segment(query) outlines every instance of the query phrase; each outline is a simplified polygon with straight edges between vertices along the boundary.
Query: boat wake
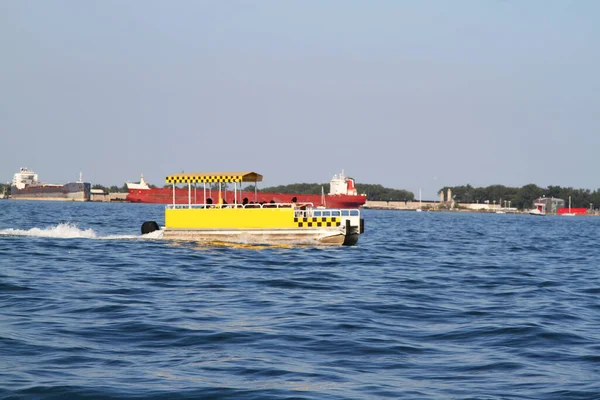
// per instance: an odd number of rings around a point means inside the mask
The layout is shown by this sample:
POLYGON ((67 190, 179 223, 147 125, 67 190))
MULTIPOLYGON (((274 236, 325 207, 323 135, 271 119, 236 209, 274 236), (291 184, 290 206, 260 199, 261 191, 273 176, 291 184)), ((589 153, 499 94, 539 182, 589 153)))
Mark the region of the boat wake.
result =
POLYGON ((28 237, 51 238, 71 239, 78 238, 104 240, 109 240, 162 239, 162 231, 157 231, 144 235, 112 235, 100 236, 92 229, 80 229, 76 224, 70 223, 59 223, 61 224, 44 228, 32 228, 28 230, 16 229, 11 228, 5 229, 0 229, 0 237, 28 237))
POLYGON ((97 235, 95 231, 91 229, 83 230, 79 228, 74 224, 70 223, 61 223, 57 225, 44 228, 32 228, 28 230, 16 229, 11 228, 0 230, 0 236, 38 237, 55 238, 79 238, 96 239, 97 235))
MULTIPOLYGON (((27 230, 10 228, 4 229, 0 229, 0 238, 5 237, 27 237, 42 238, 75 239, 112 240, 162 240, 164 231, 162 229, 141 235, 98 235, 92 228, 82 229, 73 223, 58 223, 60 224, 43 228, 36 227, 27 230)), ((221 241, 217 239, 204 241, 192 240, 189 241, 185 240, 179 242, 190 242, 195 244, 199 248, 229 247, 240 248, 251 248, 256 249, 277 247, 278 248, 309 247, 320 246, 320 244, 310 239, 302 239, 290 240, 285 243, 275 244, 269 244, 261 238, 257 238, 249 235, 241 235, 236 241, 232 242, 221 241)))

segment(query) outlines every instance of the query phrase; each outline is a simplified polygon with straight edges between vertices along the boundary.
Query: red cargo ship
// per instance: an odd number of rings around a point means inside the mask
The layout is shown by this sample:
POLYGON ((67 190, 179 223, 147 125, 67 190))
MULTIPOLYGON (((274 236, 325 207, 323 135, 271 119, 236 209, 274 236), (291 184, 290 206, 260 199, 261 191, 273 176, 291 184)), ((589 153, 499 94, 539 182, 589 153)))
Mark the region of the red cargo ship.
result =
MULTIPOLYGON (((294 196, 298 203, 312 203, 315 207, 338 208, 360 208, 366 203, 366 195, 357 193, 353 179, 345 176, 343 171, 340 175, 335 175, 330 182, 330 194, 295 194, 264 192, 259 191, 255 192, 244 191, 240 192, 222 191, 223 200, 229 203, 234 203, 234 195, 239 199, 247 198, 249 202, 262 203, 291 203, 294 196)), ((150 203, 173 204, 173 188, 152 188, 144 181, 143 174, 139 183, 127 183, 129 193, 125 200, 136 203, 150 203)), ((190 192, 187 188, 175 188, 175 203, 182 204, 188 204, 189 198, 193 203, 204 204, 204 188, 192 188, 190 192)), ((218 194, 218 190, 211 191, 207 188, 205 196, 216 202, 218 194)))

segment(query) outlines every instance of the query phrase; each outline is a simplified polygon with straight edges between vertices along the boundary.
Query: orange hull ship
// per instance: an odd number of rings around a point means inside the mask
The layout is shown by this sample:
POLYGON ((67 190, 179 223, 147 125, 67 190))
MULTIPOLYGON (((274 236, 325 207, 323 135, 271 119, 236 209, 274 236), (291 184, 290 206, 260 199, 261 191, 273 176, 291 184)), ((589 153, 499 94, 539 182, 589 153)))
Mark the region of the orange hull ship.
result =
MULTIPOLYGON (((269 192, 229 191, 220 192, 225 202, 233 203, 236 195, 238 199, 247 198, 250 202, 259 203, 291 203, 294 197, 300 203, 311 203, 316 207, 339 208, 360 208, 366 203, 366 195, 358 195, 353 179, 345 176, 343 172, 339 175, 335 175, 330 182, 330 193, 326 195, 308 194, 293 194, 269 192)), ((190 199, 192 203, 204 204, 209 197, 215 200, 219 190, 207 190, 206 192, 202 189, 174 188, 152 188, 144 181, 143 175, 139 183, 127 183, 129 193, 125 200, 136 203, 187 204, 190 199)))

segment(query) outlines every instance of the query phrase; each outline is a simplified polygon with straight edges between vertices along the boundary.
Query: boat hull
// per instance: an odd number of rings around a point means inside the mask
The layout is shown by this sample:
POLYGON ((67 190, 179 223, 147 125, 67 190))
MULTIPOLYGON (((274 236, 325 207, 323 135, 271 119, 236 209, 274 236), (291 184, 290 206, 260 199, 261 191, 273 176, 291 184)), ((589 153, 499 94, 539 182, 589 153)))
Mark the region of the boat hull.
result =
POLYGON ((289 229, 273 230, 223 230, 189 229, 165 229, 163 232, 163 239, 189 241, 212 242, 240 243, 249 244, 272 244, 276 245, 287 244, 292 244, 301 245, 306 244, 339 246, 356 244, 357 239, 351 238, 346 241, 346 235, 339 230, 310 229, 310 230, 289 229), (348 240, 348 244, 344 243, 348 240))
MULTIPOLYGON (((364 223, 360 216, 360 211, 356 209, 298 209, 289 204, 278 204, 252 207, 239 205, 235 206, 190 205, 169 205, 165 211, 165 227, 162 231, 162 238, 176 240, 264 244, 307 244, 330 245, 356 245, 359 236, 364 230, 364 223)), ((142 233, 150 233, 159 227, 153 222, 148 220, 142 227, 142 233)))
MULTIPOLYGON (((320 206, 330 208, 358 208, 363 206, 366 201, 366 196, 362 195, 349 195, 343 194, 333 195, 301 194, 290 194, 266 192, 244 192, 237 192, 237 202, 241 203, 243 198, 247 198, 250 202, 259 203, 269 203, 272 201, 276 203, 291 203, 293 198, 296 197, 298 203, 311 203, 316 207, 320 206)), ((127 201, 137 203, 148 203, 173 204, 173 188, 151 188, 149 189, 130 189, 126 199, 127 201)), ((205 203, 204 192, 201 188, 189 190, 182 188, 175 188, 175 204, 200 204, 205 203)), ((222 194, 223 199, 230 204, 235 202, 236 193, 232 191, 224 191, 222 194)), ((207 190, 206 197, 211 198, 216 202, 218 194, 216 191, 211 192, 207 190)))
POLYGON ((90 201, 91 186, 90 183, 82 182, 73 182, 62 185, 31 185, 21 189, 14 186, 11 187, 11 199, 16 200, 38 200, 61 201, 90 201))

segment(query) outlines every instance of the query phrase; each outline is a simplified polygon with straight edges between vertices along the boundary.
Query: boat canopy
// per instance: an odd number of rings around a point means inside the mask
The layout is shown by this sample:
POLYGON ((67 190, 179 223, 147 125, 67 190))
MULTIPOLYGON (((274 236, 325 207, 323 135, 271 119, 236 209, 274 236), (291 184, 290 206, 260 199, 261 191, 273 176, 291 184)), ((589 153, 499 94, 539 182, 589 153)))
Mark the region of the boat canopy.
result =
POLYGON ((210 172, 208 173, 179 173, 167 176, 166 178, 166 182, 175 184, 180 183, 224 183, 247 182, 260 182, 263 180, 263 176, 254 172, 210 172))

